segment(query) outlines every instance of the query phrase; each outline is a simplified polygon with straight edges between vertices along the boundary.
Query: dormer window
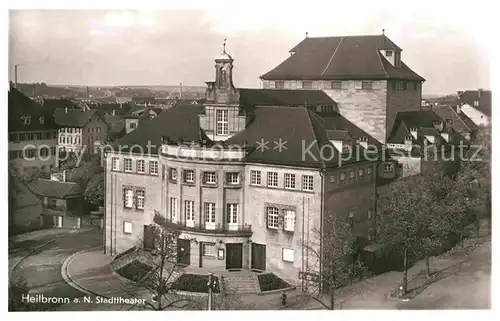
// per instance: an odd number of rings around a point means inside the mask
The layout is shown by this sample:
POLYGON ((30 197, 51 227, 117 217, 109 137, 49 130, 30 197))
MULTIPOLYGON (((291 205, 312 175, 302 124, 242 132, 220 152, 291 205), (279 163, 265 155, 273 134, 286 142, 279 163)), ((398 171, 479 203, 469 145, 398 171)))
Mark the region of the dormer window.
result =
POLYGON ((386 57, 392 57, 393 55, 393 51, 389 50, 387 50, 386 53, 386 57))
POLYGON ((43 126, 44 122, 44 118, 42 115, 40 118, 39 116, 39 120, 40 124, 42 124, 43 126))
POLYGON ((22 115, 21 118, 22 123, 25 125, 29 125, 31 122, 31 116, 27 115, 22 115))
POLYGON ((275 88, 278 89, 284 89, 285 86, 284 81, 280 80, 279 81, 275 81, 275 88))

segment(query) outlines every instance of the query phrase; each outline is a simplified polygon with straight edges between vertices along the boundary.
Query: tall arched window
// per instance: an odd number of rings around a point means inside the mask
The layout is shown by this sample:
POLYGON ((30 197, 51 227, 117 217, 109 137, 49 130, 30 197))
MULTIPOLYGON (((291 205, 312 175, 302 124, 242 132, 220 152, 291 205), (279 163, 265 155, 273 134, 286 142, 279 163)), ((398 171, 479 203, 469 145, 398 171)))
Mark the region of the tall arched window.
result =
POLYGON ((219 81, 219 85, 221 86, 225 86, 226 84, 226 72, 222 67, 220 70, 219 76, 220 75, 219 81))

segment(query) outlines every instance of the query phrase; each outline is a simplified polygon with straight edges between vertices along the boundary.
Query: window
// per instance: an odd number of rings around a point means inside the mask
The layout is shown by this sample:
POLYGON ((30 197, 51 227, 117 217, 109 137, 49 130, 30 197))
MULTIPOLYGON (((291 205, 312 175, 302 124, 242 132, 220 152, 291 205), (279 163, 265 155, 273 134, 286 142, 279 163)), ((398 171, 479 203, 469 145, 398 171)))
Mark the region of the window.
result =
POLYGON ((386 57, 392 57, 393 55, 393 51, 387 50, 386 53, 386 57))
POLYGON ((479 101, 477 100, 475 100, 473 104, 476 108, 477 107, 479 106, 479 101))
POLYGON ((285 87, 284 81, 275 81, 275 88, 278 89, 284 89, 285 87))
POLYGON ((177 199, 172 197, 170 199, 170 213, 171 219, 173 222, 177 222, 177 199))
POLYGON ((184 170, 184 182, 189 183, 194 183, 194 170, 184 170))
POLYGON ((21 119, 24 125, 29 125, 31 122, 31 116, 27 115, 23 115, 22 114, 21 119))
POLYGON ((131 172, 132 170, 132 159, 126 158, 124 160, 124 170, 127 172, 131 172))
POLYGON ((137 173, 144 173, 145 171, 145 161, 143 160, 137 160, 137 164, 136 162, 137 168, 137 173))
POLYGON ((302 84, 302 88, 305 89, 312 89, 313 85, 312 87, 312 81, 303 81, 302 84))
POLYGON ((228 133, 228 110, 219 110, 216 110, 217 126, 217 135, 227 135, 228 133))
POLYGON ((267 228, 272 229, 278 229, 279 213, 279 212, 278 208, 272 207, 268 207, 267 210, 267 228))
POLYGON ((251 170, 250 173, 251 181, 251 185, 261 185, 261 172, 256 170, 251 170))
POLYGON ((333 173, 330 177, 330 183, 335 183, 336 179, 335 173, 334 175, 333 173))
POLYGON ((73 128, 68 128, 67 132, 70 133, 74 132, 73 131, 73 128))
POLYGON ((362 89, 365 90, 372 90, 373 88, 373 83, 370 81, 362 81, 362 89))
POLYGON ((119 169, 119 158, 117 157, 112 157, 112 170, 114 171, 118 171, 119 169))
POLYGON ((370 220, 372 216, 372 214, 371 210, 368 210, 367 213, 367 219, 370 220))
POLYGON ((302 178, 302 189, 305 191, 313 191, 314 186, 313 185, 313 176, 311 175, 303 175, 302 178))
POLYGON ((407 82, 402 82, 402 84, 403 90, 407 90, 407 82))
POLYGON ((349 212, 349 226, 352 228, 354 225, 354 212, 349 212))
POLYGON ((295 174, 285 173, 285 181, 284 185, 286 189, 295 189, 295 174))
POLYGON ((360 177, 364 176, 364 170, 365 169, 361 168, 359 169, 358 170, 358 176, 360 177))
POLYGON ((230 173, 226 173, 226 183, 229 184, 239 184, 239 173, 237 172, 228 172, 230 173))
POLYGON ((42 147, 40 150, 40 157, 45 157, 49 156, 49 149, 46 147, 42 147))
POLYGON ((345 180, 346 176, 345 172, 341 172, 340 175, 340 181, 341 181, 345 180))
POLYGON ((140 209, 144 209, 145 203, 145 191, 143 190, 137 190, 137 208, 140 209))
POLYGON ((169 179, 175 181, 177 180, 177 170, 174 168, 169 168, 169 179))
POLYGON ((372 234, 373 236, 373 230, 374 229, 370 228, 369 227, 367 237, 368 241, 371 241, 373 237, 372 234))
POLYGON ((216 255, 216 248, 215 243, 203 243, 203 256, 215 257, 216 255))
POLYGON ((268 187, 277 187, 278 185, 278 173, 276 172, 268 172, 267 179, 267 183, 268 187))
POLYGON ((387 164, 384 164, 384 172, 392 172, 393 170, 393 164, 389 163, 385 163, 387 164))
POLYGON ((31 141, 32 139, 33 141, 33 133, 28 133, 26 134, 27 136, 27 140, 31 141))
POLYGON ((215 227, 215 203, 210 203, 206 202, 204 205, 205 222, 207 227, 209 226, 213 228, 215 227))
POLYGON ((38 132, 34 134, 35 138, 35 140, 41 140, 42 138, 42 133, 40 132, 38 132))
POLYGON ((133 207, 134 193, 132 189, 125 189, 124 192, 124 207, 128 208, 132 208, 133 207))
POLYGON ((339 90, 342 89, 342 82, 340 81, 332 81, 331 84, 331 89, 339 90))
POLYGON ((187 225, 193 227, 194 225, 194 201, 185 201, 185 211, 186 221, 187 225))
POLYGON ((203 182, 206 184, 215 184, 216 182, 216 173, 214 172, 205 172, 203 178, 203 182))
POLYGON ((355 176, 354 170, 351 170, 350 173, 350 177, 352 180, 355 176))
POLYGON ((231 224, 237 224, 238 208, 238 204, 227 204, 227 212, 226 223, 231 224))
POLYGON ((132 122, 131 122, 129 126, 130 129, 134 129, 136 127, 136 123, 132 122))
POLYGON ((131 234, 132 232, 132 223, 130 222, 124 221, 123 228, 123 232, 126 234, 131 234))
POLYGON ((27 160, 30 159, 34 158, 36 155, 36 149, 32 148, 28 148, 30 149, 25 149, 25 156, 27 160))
POLYGON ((372 169, 373 168, 369 167, 367 169, 367 173, 369 176, 372 172, 372 169))
POLYGON ((294 210, 285 210, 284 213, 284 230, 293 232, 295 228, 295 220, 296 214, 294 210))
POLYGON ((153 175, 158 175, 158 161, 149 161, 149 173, 153 175))
POLYGON ((286 262, 294 262, 294 250, 290 249, 283 248, 282 251, 282 260, 286 262))

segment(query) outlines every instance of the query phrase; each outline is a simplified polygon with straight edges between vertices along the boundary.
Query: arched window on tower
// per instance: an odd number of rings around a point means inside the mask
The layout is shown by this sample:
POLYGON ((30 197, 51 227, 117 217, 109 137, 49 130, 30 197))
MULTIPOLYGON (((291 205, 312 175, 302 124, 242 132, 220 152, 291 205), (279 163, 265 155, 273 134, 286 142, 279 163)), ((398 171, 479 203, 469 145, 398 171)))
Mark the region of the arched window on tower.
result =
POLYGON ((219 76, 220 74, 219 84, 221 87, 226 85, 226 71, 222 68, 220 68, 220 71, 219 76))

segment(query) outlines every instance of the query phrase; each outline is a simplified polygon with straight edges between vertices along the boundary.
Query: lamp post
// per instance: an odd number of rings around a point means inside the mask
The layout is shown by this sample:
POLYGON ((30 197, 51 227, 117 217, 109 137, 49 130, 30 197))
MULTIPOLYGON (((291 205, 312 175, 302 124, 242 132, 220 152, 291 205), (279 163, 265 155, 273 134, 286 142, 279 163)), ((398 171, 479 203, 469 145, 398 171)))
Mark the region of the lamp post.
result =
POLYGON ((208 284, 207 282, 208 290, 208 306, 207 310, 212 310, 212 294, 215 288, 217 281, 213 276, 212 272, 211 274, 210 272, 208 275, 208 284))

